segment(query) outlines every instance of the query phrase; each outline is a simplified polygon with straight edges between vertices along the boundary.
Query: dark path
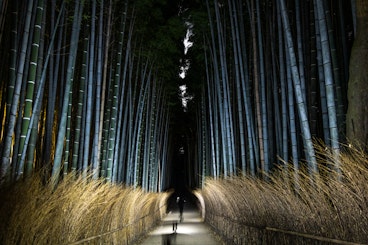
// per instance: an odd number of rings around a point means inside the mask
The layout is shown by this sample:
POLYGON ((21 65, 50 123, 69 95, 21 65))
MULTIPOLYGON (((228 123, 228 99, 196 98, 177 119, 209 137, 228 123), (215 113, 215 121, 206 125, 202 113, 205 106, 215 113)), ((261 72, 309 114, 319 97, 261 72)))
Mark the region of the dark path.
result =
POLYGON ((198 210, 192 205, 188 204, 184 209, 183 217, 183 221, 179 223, 179 211, 176 209, 168 213, 168 215, 162 220, 161 224, 146 237, 142 242, 137 244, 146 245, 196 245, 194 244, 203 245, 219 245, 223 244, 220 239, 216 237, 210 228, 203 221, 198 210), (173 224, 177 223, 177 229, 173 228, 173 224))

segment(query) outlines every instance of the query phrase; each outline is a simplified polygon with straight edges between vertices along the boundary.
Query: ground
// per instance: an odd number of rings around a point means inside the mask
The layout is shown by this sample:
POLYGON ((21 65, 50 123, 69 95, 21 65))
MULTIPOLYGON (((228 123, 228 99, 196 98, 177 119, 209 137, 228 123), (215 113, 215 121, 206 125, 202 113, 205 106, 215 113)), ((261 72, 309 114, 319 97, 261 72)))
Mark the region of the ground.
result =
POLYGON ((204 245, 219 245, 224 244, 219 237, 217 237, 207 224, 204 223, 202 218, 199 212, 194 205, 187 203, 184 208, 183 219, 181 223, 180 220, 179 210, 175 208, 168 212, 167 216, 164 218, 159 226, 151 232, 138 244, 143 245, 193 245, 197 244, 204 245))

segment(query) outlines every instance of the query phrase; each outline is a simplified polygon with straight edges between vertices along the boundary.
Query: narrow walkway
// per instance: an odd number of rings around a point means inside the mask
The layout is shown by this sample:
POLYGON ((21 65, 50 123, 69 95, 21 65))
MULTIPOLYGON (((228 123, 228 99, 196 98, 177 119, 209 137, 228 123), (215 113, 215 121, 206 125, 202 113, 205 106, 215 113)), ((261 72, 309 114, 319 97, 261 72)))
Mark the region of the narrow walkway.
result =
POLYGON ((223 244, 220 239, 216 237, 208 225, 205 224, 200 216, 199 212, 193 207, 185 207, 184 209, 183 218, 182 222, 179 222, 179 212, 176 210, 172 211, 162 220, 161 225, 151 232, 148 235, 140 244, 141 245, 210 245, 219 245, 223 244), (177 223, 177 227, 175 232, 175 223, 177 223))

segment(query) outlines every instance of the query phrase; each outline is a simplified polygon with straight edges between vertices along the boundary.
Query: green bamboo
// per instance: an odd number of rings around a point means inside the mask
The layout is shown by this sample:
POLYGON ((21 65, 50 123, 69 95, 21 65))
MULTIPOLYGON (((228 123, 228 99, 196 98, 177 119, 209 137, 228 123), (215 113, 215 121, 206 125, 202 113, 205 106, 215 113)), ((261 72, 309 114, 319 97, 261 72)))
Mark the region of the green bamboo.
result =
POLYGON ((68 60, 66 79, 61 115, 57 137, 54 162, 52 170, 52 179, 55 184, 58 182, 59 176, 61 169, 61 164, 63 156, 64 142, 67 129, 67 120, 69 104, 69 99, 70 93, 72 86, 72 82, 74 74, 74 67, 76 59, 81 22, 83 10, 83 1, 81 2, 77 1, 75 4, 74 13, 74 20, 72 30, 68 60))

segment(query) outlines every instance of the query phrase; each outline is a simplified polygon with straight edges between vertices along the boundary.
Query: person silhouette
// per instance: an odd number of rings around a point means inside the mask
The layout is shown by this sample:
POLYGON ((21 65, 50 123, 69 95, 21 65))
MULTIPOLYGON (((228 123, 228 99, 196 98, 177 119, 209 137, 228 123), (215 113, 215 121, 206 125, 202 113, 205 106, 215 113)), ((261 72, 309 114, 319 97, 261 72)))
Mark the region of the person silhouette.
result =
POLYGON ((183 197, 177 197, 177 202, 179 209, 179 214, 180 212, 179 219, 180 217, 180 222, 182 222, 183 218, 183 212, 185 200, 183 197))

